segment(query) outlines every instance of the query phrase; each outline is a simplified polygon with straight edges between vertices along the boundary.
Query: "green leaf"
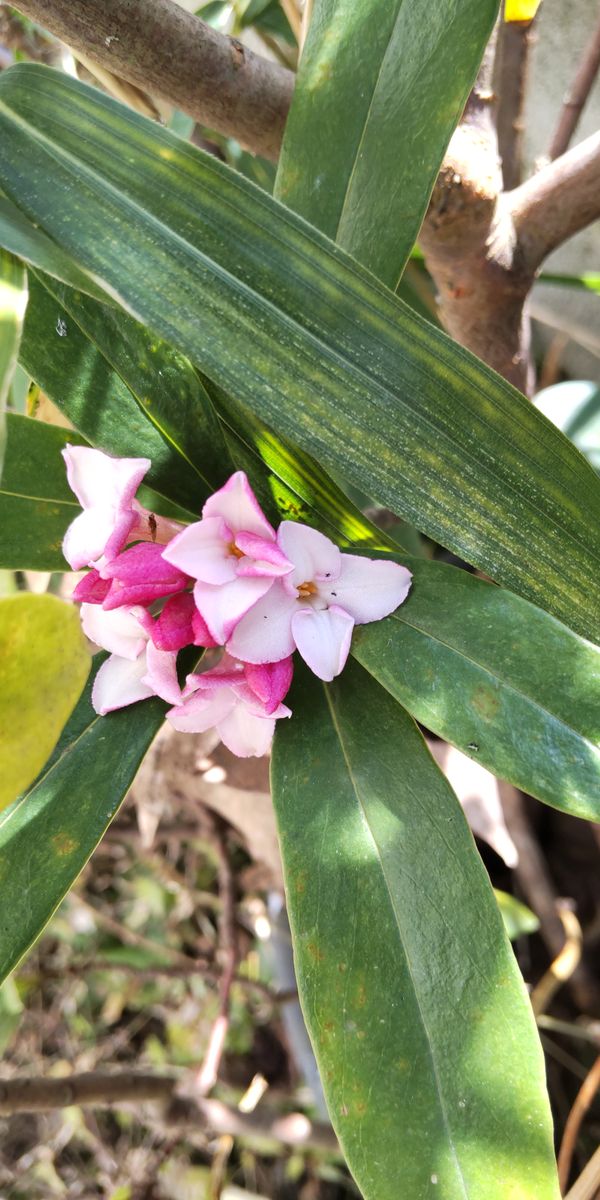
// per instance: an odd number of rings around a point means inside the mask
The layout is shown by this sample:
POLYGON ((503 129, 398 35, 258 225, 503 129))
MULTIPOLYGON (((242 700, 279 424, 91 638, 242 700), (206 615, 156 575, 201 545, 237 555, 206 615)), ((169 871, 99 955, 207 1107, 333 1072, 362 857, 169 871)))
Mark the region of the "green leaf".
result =
POLYGON ((16 201, 80 262, 119 293, 133 312, 201 365, 207 376, 332 470, 498 580, 554 613, 586 637, 600 638, 600 482, 580 454, 507 383, 411 311, 327 239, 227 167, 87 86, 37 65, 24 64, 0 76, 1 179, 16 201))
POLYGON ((76 427, 93 443, 113 454, 151 457, 152 467, 146 478, 155 490, 196 515, 210 492, 222 483, 227 470, 227 458, 219 427, 205 390, 187 359, 120 311, 101 304, 47 278, 41 281, 31 278, 31 297, 20 354, 22 365, 76 427), (59 321, 62 337, 56 333, 59 321))
POLYGON ((316 1054, 331 1116, 351 1169, 366 1200, 397 1200, 399 1193, 412 1199, 439 1196, 446 1200, 558 1200, 550 1117, 545 1091, 542 1057, 529 1004, 488 880, 456 797, 432 760, 410 718, 355 664, 330 688, 305 675, 292 692, 293 720, 279 723, 271 768, 301 1002, 316 1054))
POLYGON ((37 267, 58 279, 105 301, 109 299, 105 292, 54 243, 42 231, 35 227, 9 199, 0 194, 0 246, 20 258, 33 267, 37 267))
POLYGON ((92 679, 72 716, 52 758, 32 788, 0 818, 0 980, 6 977, 32 945, 83 868, 128 791, 142 759, 163 720, 166 705, 155 698, 104 717, 97 717, 89 702, 92 679))
POLYGON ((505 779, 556 808, 590 820, 600 820, 600 649, 575 635, 552 617, 516 596, 453 567, 404 557, 414 574, 412 590, 406 602, 389 619, 355 629, 352 650, 359 662, 421 723, 505 779))
POLYGON ((68 485, 65 467, 61 452, 67 443, 85 444, 85 440, 76 433, 10 412, 7 416, 7 446, 3 473, 0 484, 0 569, 29 569, 43 571, 65 571, 70 569, 62 554, 62 542, 66 529, 81 510, 68 485))
POLYGON ((535 914, 526 906, 510 894, 494 888, 494 893, 508 937, 512 941, 526 934, 536 932, 539 927, 540 923, 535 914))
POLYGON ((11 385, 17 362, 18 349, 27 301, 27 284, 25 271, 22 265, 10 254, 0 249, 0 479, 2 474, 2 469, 6 445, 6 430, 5 411, 11 385))
POLYGON ((499 9, 498 0, 390 0, 386 5, 377 0, 315 0, 282 147, 276 186, 277 197, 327 234, 390 287, 396 290, 417 235, 451 134, 461 116, 499 9))
POLYGON ((89 672, 90 660, 77 609, 53 596, 20 594, 0 600, 0 810, 7 807, 36 776, 52 751, 80 695, 89 672))

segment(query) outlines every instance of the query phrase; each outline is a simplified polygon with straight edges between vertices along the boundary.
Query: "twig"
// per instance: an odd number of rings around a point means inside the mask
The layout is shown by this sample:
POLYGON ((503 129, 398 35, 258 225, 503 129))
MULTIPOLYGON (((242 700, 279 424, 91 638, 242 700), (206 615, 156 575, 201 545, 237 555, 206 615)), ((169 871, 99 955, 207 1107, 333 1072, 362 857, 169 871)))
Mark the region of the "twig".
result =
POLYGON ((600 1147, 599 1147, 576 1182, 566 1195, 565 1200, 597 1200, 598 1191, 600 1190, 600 1147))
POLYGON ((536 1018, 537 1025, 541 1029, 563 1034, 566 1036, 592 1043, 595 1046, 600 1047, 600 1022, 592 1021, 585 1025, 576 1024, 562 1020, 540 1013, 536 1018))
POLYGON ((235 923, 235 883, 230 863, 226 835, 227 825, 223 820, 207 811, 205 816, 209 821, 218 858, 218 877, 221 912, 219 918, 219 954, 223 964, 219 987, 219 1011, 212 1028, 204 1060, 196 1076, 195 1086, 200 1096, 207 1096, 216 1083, 229 1025, 231 987, 234 981, 239 954, 235 923))
POLYGON ((573 1155, 582 1122, 600 1087, 600 1057, 599 1055, 582 1085, 575 1100, 566 1123, 558 1157, 558 1165, 559 1183, 563 1194, 566 1188, 570 1172, 573 1155))
POLYGON ((204 125, 238 139, 247 148, 274 161, 277 157, 294 85, 293 73, 255 54, 237 41, 216 31, 171 0, 86 0, 85 4, 67 0, 20 0, 17 8, 87 58, 145 91, 175 105, 204 125))
POLYGON ((71 1075, 65 1078, 17 1078, 0 1082, 0 1116, 8 1116, 18 1112, 38 1112, 74 1106, 91 1107, 110 1107, 114 1105, 161 1102, 168 1107, 162 1124, 171 1127, 202 1127, 216 1133, 242 1137, 267 1138, 280 1143, 339 1154, 338 1143, 331 1128, 324 1124, 313 1123, 301 1113, 283 1115, 266 1108, 245 1115, 214 1099, 195 1098, 182 1100, 177 1094, 180 1083, 179 1077, 132 1071, 117 1073, 97 1072, 71 1075))
POLYGON ((507 196, 506 213, 512 220, 524 267, 528 271, 536 271, 547 256, 564 242, 600 216, 600 133, 595 133, 540 171, 507 196))
POLYGON ((582 946, 582 930, 575 913, 563 903, 557 907, 563 925, 565 936, 565 944, 533 991, 530 998, 533 1011, 536 1015, 544 1012, 561 986, 571 978, 580 961, 582 946))
MULTIPOLYGON (((517 848, 519 860, 515 873, 529 906, 540 920, 540 933, 550 954, 555 960, 559 955, 565 942, 565 933, 558 906, 558 900, 543 857, 526 812, 522 794, 508 785, 501 785, 501 796, 504 814, 510 835, 517 848)), ((569 979, 569 988, 574 997, 578 1007, 582 1012, 593 1011, 597 1008, 598 994, 597 985, 584 963, 580 963, 569 979)))
POLYGON ((496 91, 498 96, 497 117, 498 144, 502 164, 504 187, 507 191, 519 185, 522 177, 523 137, 525 129, 524 112, 528 84, 531 50, 535 42, 534 21, 504 22, 500 28, 497 58, 496 91))
POLYGON ((549 149, 549 158, 554 161, 567 150, 600 67, 600 18, 591 39, 584 52, 571 87, 564 101, 560 116, 549 149))

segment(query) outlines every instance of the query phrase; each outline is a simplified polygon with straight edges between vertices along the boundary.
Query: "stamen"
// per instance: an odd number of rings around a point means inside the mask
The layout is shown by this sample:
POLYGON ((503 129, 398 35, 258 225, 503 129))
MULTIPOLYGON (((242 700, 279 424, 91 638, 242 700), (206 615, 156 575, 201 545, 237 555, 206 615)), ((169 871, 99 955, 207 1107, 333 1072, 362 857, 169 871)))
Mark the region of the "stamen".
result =
POLYGON ((228 548, 231 555, 235 557, 240 559, 246 556, 245 555, 244 552, 237 547, 233 541, 231 541, 228 548))
POLYGON ((298 598, 305 599, 317 594, 317 585, 312 581, 306 581, 298 586, 298 598))

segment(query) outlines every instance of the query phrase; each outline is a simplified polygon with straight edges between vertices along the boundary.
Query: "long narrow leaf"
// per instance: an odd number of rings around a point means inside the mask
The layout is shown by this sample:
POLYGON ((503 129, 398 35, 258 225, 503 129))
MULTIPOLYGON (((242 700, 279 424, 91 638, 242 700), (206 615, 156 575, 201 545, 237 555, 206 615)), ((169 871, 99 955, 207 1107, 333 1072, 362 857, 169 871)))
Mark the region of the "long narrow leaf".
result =
POLYGON ((498 0, 390 0, 385 5, 378 0, 315 0, 283 143, 275 190, 279 199, 321 229, 393 289, 397 287, 420 227, 449 138, 461 115, 498 11, 498 0))
POLYGON ((526 993, 487 878, 456 797, 433 762, 410 718, 356 665, 329 688, 306 676, 291 695, 294 717, 276 735, 272 775, 301 998, 332 1117, 352 1171, 366 1200, 439 1197, 450 1200, 556 1200, 558 1195, 541 1051, 526 993))
POLYGON ((231 170, 90 88, 35 65, 22 65, 0 77, 0 132, 4 143, 0 177, 14 199, 72 254, 123 297, 132 311, 202 366, 208 377, 254 409, 265 421, 436 539, 593 639, 600 637, 600 482, 578 452, 503 380, 410 311, 334 245, 231 170))

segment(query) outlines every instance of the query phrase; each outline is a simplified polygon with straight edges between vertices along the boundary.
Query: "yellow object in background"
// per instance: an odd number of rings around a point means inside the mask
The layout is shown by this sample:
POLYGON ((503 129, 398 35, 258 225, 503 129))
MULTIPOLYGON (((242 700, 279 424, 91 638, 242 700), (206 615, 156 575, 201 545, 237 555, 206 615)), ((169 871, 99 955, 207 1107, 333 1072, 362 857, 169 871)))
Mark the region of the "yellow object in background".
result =
POLYGON ((90 658, 76 606, 49 595, 21 594, 0 600, 0 810, 9 805, 35 778, 48 759, 82 691, 90 670, 90 658))
POLYGON ((504 18, 506 22, 520 22, 532 20, 540 6, 541 0, 505 0, 505 9, 504 18))

